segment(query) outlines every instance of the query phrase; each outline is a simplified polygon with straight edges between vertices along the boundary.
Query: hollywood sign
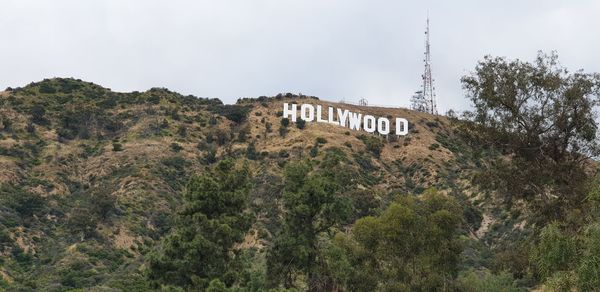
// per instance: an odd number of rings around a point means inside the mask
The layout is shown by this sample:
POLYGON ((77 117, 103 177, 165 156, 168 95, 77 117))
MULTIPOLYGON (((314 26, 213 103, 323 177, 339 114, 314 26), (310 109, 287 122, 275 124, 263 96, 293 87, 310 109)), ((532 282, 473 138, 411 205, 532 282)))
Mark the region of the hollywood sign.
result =
MULTIPOLYGON (((303 104, 298 108, 298 104, 293 104, 283 103, 283 118, 287 118, 296 123, 298 117, 307 122, 315 122, 332 124, 358 131, 363 130, 369 133, 378 133, 382 135, 387 135, 391 133, 392 126, 390 119, 383 117, 376 117, 372 115, 364 115, 360 113, 355 113, 348 110, 329 106, 327 109, 327 118, 323 119, 323 109, 321 105, 303 104)), ((395 134, 399 136, 403 136, 408 134, 408 120, 401 118, 395 118, 394 124, 395 134)))

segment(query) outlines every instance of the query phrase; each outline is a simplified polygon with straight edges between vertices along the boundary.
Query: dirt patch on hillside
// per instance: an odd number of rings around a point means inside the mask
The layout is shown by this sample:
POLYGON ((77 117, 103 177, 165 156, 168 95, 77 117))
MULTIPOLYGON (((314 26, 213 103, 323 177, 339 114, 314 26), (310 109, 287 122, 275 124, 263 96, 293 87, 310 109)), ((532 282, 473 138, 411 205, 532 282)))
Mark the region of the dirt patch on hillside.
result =
POLYGON ((8 283, 9 284, 13 283, 13 279, 3 270, 0 270, 0 275, 4 281, 8 283))
POLYGON ((137 244, 136 242, 138 238, 137 237, 132 235, 128 232, 121 229, 114 239, 113 242, 116 247, 121 249, 130 250, 133 248, 137 248, 137 244))
POLYGON ((481 238, 486 234, 489 229, 491 225, 494 221, 492 217, 488 214, 484 213, 480 228, 475 232, 477 238, 481 238))
POLYGON ((22 175, 21 170, 15 162, 15 161, 9 158, 4 156, 0 156, 0 169, 3 169, 0 173, 0 183, 17 183, 20 179, 22 175))
POLYGON ((35 246, 32 241, 24 236, 25 232, 24 228, 22 227, 17 227, 16 231, 13 234, 13 239, 16 244, 26 253, 29 253, 33 255, 36 253, 35 248, 35 246))
POLYGON ((249 232, 249 233, 245 235, 244 240, 242 243, 236 245, 235 248, 238 249, 242 249, 255 248, 259 250, 261 250, 265 247, 266 243, 263 239, 260 239, 258 234, 259 234, 258 230, 254 229, 249 232))

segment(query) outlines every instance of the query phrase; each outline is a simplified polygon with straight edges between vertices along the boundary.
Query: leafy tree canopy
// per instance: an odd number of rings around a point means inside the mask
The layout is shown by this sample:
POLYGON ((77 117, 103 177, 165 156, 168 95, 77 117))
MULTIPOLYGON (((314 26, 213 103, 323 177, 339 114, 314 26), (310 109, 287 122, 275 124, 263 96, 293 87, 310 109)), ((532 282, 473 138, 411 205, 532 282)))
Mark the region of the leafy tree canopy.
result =
POLYGON ((192 178, 189 183, 185 195, 185 204, 179 215, 177 225, 172 232, 165 239, 161 248, 150 255, 148 261, 149 265, 148 276, 157 284, 169 284, 189 288, 206 288, 210 283, 215 284, 224 283, 231 286, 235 280, 236 269, 233 261, 235 260, 234 245, 242 241, 251 224, 250 216, 245 210, 249 188, 248 182, 249 170, 247 166, 237 167, 234 160, 227 159, 218 163, 210 173, 192 178))
POLYGON ((490 165, 488 174, 480 178, 483 185, 494 188, 504 195, 507 202, 511 202, 513 198, 523 198, 533 201, 539 201, 540 211, 548 217, 561 217, 559 206, 577 202, 585 192, 583 187, 587 178, 584 169, 586 159, 600 154, 594 111, 600 92, 600 74, 587 74, 580 71, 572 73, 560 65, 555 54, 547 55, 540 52, 536 60, 532 63, 488 56, 477 65, 474 72, 462 78, 463 85, 472 101, 475 110, 467 115, 473 122, 466 131, 488 146, 510 156, 510 160, 500 159, 490 165))

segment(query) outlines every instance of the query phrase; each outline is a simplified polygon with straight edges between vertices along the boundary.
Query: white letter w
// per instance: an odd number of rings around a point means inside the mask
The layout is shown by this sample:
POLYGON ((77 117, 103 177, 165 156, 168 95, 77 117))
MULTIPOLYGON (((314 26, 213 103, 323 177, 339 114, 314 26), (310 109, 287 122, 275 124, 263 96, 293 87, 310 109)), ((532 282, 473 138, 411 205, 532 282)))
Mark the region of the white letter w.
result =
POLYGON ((356 130, 360 130, 362 114, 350 112, 349 125, 350 129, 356 130))

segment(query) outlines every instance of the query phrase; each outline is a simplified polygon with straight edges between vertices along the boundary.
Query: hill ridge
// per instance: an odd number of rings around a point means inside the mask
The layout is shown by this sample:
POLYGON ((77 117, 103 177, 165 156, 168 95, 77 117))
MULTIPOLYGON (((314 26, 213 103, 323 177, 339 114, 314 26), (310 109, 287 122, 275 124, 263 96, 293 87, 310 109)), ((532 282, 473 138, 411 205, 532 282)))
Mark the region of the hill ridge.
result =
POLYGON ((50 287, 65 288, 105 286, 110 287, 127 287, 132 280, 143 284, 143 257, 168 233, 182 200, 182 195, 190 176, 206 173, 216 161, 231 157, 246 161, 253 171, 253 186, 250 207, 257 219, 242 246, 255 248, 263 255, 280 218, 279 203, 283 189, 282 170, 289 162, 306 159, 319 163, 328 152, 342 157, 344 167, 354 171, 359 188, 349 195, 356 200, 367 200, 376 208, 386 206, 399 194, 419 195, 427 188, 435 187, 445 194, 456 197, 465 205, 472 205, 473 218, 467 225, 475 235, 481 224, 481 213, 488 213, 492 201, 485 201, 470 183, 471 170, 477 167, 476 151, 455 132, 456 120, 398 108, 364 107, 327 101, 312 96, 281 94, 272 97, 242 98, 232 105, 224 104, 218 99, 185 96, 166 89, 151 89, 144 92, 117 93, 96 84, 69 79, 48 79, 0 93, 0 177, 2 204, 0 208, 1 253, 8 257, 0 270, 6 282, 18 283, 17 287, 50 287), (283 122, 281 115, 284 102, 306 102, 326 106, 333 106, 384 117, 389 116, 408 118, 410 125, 408 135, 386 137, 323 123, 308 123, 302 128, 297 124, 283 122), (79 266, 90 275, 72 275, 79 266), (80 279, 74 283, 66 280, 70 277, 80 279))

